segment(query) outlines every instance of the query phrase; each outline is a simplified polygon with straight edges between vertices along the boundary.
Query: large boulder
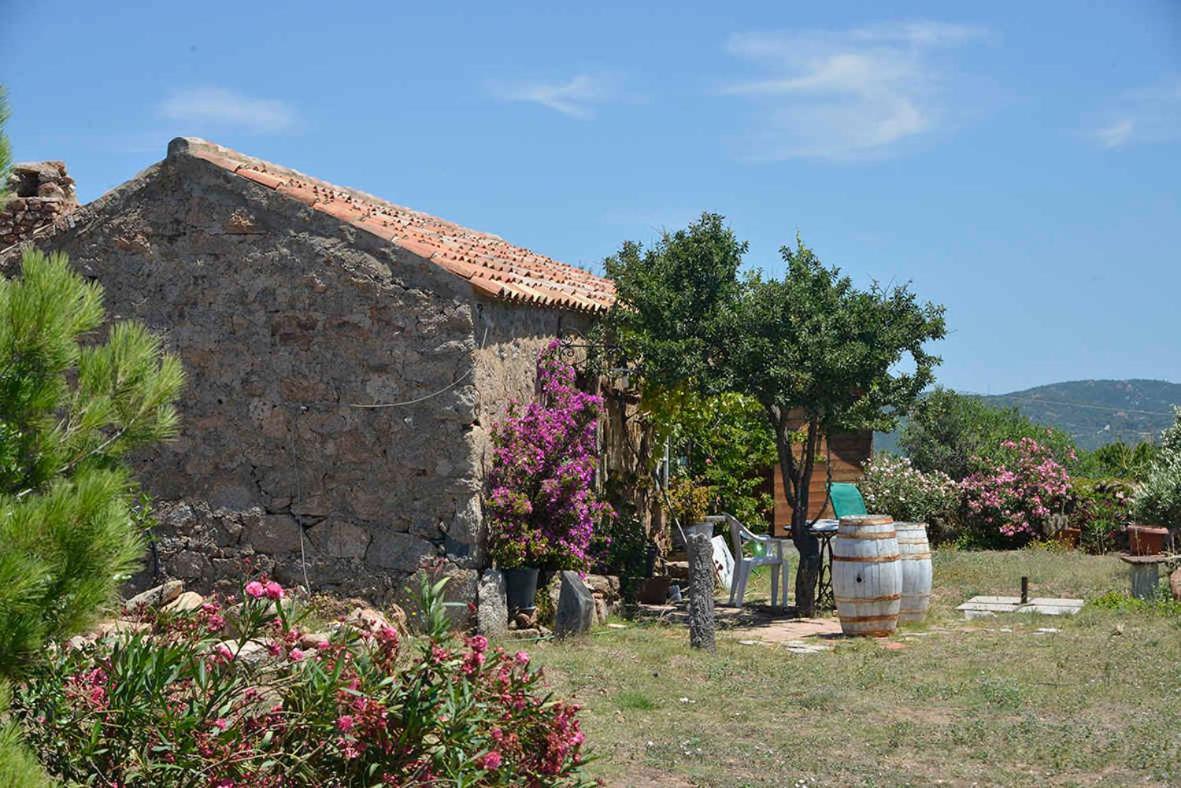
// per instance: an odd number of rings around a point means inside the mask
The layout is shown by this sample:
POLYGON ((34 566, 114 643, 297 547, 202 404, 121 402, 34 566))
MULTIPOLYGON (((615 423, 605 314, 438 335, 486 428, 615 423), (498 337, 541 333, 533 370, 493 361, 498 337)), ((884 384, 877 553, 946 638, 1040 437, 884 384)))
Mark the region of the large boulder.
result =
POLYGON ((559 596, 556 610, 554 632, 557 637, 561 638, 588 633, 593 623, 595 610, 594 597, 577 572, 569 570, 561 571, 559 596))

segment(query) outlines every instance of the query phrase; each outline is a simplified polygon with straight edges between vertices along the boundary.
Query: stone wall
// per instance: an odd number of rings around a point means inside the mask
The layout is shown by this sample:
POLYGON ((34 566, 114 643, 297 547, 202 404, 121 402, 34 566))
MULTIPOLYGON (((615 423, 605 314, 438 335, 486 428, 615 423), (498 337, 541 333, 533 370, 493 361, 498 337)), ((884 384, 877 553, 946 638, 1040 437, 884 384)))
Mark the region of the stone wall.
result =
MULTIPOLYGON (((446 555, 459 581, 451 585, 458 597, 473 595, 479 555, 481 464, 492 391, 477 397, 475 306, 470 286, 425 260, 194 157, 178 153, 64 220, 61 228, 35 239, 43 247, 67 251, 76 269, 102 283, 111 317, 137 319, 165 336, 168 348, 180 355, 188 375, 179 440, 136 457, 137 475, 161 504, 155 558, 136 586, 152 583, 151 570, 186 579, 196 590, 233 586, 250 567, 272 571, 287 583, 308 580, 314 588, 384 601, 398 596, 422 556, 446 555), (417 403, 369 409, 361 406, 423 399, 417 403)), ((2 261, 11 272, 15 252, 2 261)))
POLYGON ((73 179, 67 173, 64 163, 59 161, 19 163, 12 166, 5 188, 12 197, 0 210, 0 250, 26 239, 37 229, 50 224, 78 207, 73 179))
POLYGON ((490 460, 489 440, 492 427, 502 419, 510 402, 524 402, 530 400, 535 392, 537 359, 542 350, 556 337, 579 339, 591 328, 591 318, 584 314, 557 310, 532 308, 479 297, 475 302, 475 337, 478 347, 476 354, 477 428, 474 437, 484 465, 490 460))

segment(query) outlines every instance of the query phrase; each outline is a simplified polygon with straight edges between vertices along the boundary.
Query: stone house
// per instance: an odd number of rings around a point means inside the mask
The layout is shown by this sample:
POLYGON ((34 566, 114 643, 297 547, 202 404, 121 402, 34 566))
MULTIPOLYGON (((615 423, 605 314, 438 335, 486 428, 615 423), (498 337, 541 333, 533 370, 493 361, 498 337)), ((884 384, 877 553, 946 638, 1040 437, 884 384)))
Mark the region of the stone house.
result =
MULTIPOLYGON (((140 584, 162 575, 183 578, 198 590, 233 587, 250 568, 271 572, 284 582, 381 601, 397 596, 423 557, 446 557, 460 595, 470 598, 482 563, 481 496, 491 429, 510 400, 532 396, 536 354, 554 337, 582 334, 614 298, 610 281, 479 232, 196 139, 179 137, 169 144, 166 158, 95 201, 60 217, 25 240, 42 249, 66 251, 77 270, 103 284, 111 317, 137 319, 165 336, 168 348, 181 356, 188 375, 180 439, 136 458, 138 476, 158 502, 159 525, 151 564, 140 584)), ((19 246, 0 252, 0 264, 11 273, 19 260, 19 246)))

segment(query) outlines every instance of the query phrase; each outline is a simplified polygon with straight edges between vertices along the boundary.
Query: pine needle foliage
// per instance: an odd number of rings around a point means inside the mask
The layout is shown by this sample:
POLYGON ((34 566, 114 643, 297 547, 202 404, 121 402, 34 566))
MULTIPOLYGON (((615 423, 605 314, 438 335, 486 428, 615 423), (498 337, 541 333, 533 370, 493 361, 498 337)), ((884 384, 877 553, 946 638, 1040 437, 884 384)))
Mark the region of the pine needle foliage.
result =
POLYGON ((87 282, 69 268, 66 257, 29 250, 23 254, 21 276, 0 282, 0 678, 17 676, 47 640, 70 636, 88 625, 114 597, 119 584, 133 572, 144 550, 132 513, 134 483, 122 460, 134 448, 173 436, 179 424, 174 404, 184 384, 179 360, 163 352, 160 339, 138 324, 125 322, 112 324, 104 342, 93 342, 104 319, 101 287, 87 282))

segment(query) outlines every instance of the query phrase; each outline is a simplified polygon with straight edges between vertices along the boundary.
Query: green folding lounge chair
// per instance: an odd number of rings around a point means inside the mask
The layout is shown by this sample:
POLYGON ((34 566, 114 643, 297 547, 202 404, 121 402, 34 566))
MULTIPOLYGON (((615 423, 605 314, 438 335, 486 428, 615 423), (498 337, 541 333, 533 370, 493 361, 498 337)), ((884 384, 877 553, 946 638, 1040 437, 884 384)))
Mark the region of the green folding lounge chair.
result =
POLYGON ((864 515, 868 513, 863 499, 856 484, 850 483, 831 483, 829 487, 831 502, 836 520, 847 516, 864 515))

